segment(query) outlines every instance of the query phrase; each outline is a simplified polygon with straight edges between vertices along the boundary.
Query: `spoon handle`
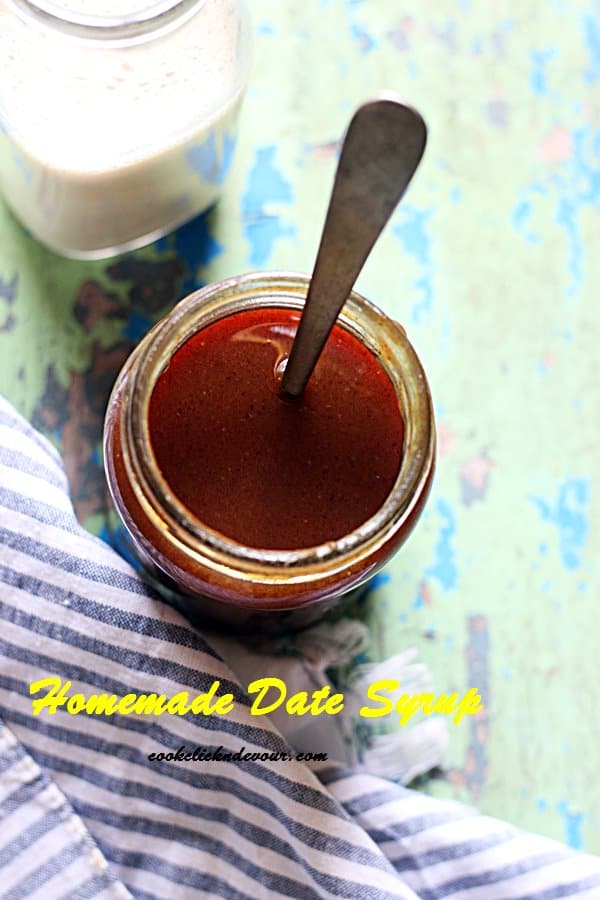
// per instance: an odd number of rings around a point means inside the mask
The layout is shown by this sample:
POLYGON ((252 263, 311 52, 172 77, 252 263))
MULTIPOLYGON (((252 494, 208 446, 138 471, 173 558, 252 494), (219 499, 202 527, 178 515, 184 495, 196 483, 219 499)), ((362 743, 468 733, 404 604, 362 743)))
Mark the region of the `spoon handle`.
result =
POLYGON ((427 133, 425 124, 419 112, 385 96, 360 106, 352 119, 345 135, 318 253, 303 313, 282 381, 282 390, 293 396, 299 396, 303 391, 338 315, 348 296, 373 246, 410 182, 424 151, 427 133))

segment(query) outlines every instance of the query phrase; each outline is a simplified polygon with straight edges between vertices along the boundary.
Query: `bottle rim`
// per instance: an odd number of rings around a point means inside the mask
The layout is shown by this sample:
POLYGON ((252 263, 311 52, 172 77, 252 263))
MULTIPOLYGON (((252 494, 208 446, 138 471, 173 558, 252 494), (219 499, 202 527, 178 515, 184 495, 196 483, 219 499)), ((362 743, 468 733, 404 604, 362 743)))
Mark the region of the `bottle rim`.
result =
POLYGON ((161 0, 143 7, 129 14, 121 15, 90 15, 66 9, 57 0, 9 0, 18 14, 29 22, 33 21, 40 25, 58 30, 66 35, 88 41, 100 41, 104 43, 134 43, 155 35, 157 31, 162 34, 181 24, 197 12, 208 0, 161 0))
POLYGON ((302 310, 310 279, 307 275, 285 272, 268 272, 243 275, 202 288, 185 298, 147 334, 130 361, 121 404, 121 426, 123 461, 130 484, 135 487, 137 501, 151 521, 162 523, 161 531, 186 555, 227 575, 249 581, 282 579, 302 582, 343 573, 348 567, 377 553, 408 520, 428 487, 435 460, 435 430, 432 401, 424 370, 403 328, 355 291, 351 293, 337 322, 362 342, 374 354, 394 386, 405 425, 403 455, 398 475, 390 493, 378 511, 350 534, 317 546, 290 550, 268 550, 244 546, 203 524, 175 497, 161 473, 152 449, 148 420, 149 401, 155 384, 173 354, 195 333, 215 321, 248 308, 273 307, 302 310))

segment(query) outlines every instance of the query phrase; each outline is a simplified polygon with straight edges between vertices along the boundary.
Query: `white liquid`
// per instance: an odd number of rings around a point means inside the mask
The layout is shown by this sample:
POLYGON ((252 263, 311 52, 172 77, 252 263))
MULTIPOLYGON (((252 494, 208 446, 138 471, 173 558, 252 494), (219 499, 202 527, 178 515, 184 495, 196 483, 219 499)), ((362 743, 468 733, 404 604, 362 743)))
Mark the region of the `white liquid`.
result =
MULTIPOLYGON (((131 46, 110 47, 78 41, 37 24, 20 21, 7 0, 0 0, 0 186, 10 206, 39 239, 61 252, 75 256, 99 256, 140 243, 183 222, 209 206, 218 196, 234 143, 237 112, 245 74, 244 48, 240 46, 240 15, 237 0, 206 0, 193 17, 166 35, 131 46)), ((85 0, 62 0, 61 7, 75 14, 121 16, 153 5, 142 0, 85 0)))
POLYGON ((115 17, 120 18, 144 12, 158 5, 158 0, 52 0, 53 3, 66 13, 71 13, 75 16, 115 17))

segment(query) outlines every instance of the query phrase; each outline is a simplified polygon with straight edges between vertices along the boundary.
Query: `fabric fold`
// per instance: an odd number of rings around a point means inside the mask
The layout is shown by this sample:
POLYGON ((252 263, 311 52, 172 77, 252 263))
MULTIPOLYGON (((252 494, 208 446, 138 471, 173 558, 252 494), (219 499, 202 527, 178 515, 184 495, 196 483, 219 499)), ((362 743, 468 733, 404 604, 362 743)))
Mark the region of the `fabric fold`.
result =
POLYGON ((133 896, 117 878, 82 821, 75 813, 57 785, 49 779, 0 719, 0 872, 1 896, 7 900, 18 900, 23 897, 101 897, 107 900, 124 900, 133 896))

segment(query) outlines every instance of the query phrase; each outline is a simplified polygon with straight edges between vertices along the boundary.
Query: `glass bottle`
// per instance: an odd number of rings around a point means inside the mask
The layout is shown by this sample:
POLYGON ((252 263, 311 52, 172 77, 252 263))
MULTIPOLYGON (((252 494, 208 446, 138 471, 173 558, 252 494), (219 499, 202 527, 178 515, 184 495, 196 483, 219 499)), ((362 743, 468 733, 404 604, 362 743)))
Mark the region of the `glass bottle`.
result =
POLYGON ((248 77, 251 39, 246 0, 84 0, 0 0, 0 189, 10 207, 35 237, 60 253, 77 258, 104 257, 148 243, 208 208, 218 197, 232 160, 236 137, 238 112, 248 77))

